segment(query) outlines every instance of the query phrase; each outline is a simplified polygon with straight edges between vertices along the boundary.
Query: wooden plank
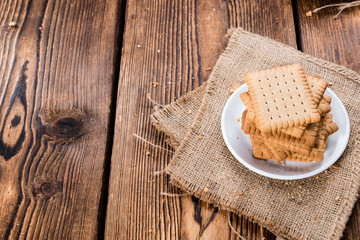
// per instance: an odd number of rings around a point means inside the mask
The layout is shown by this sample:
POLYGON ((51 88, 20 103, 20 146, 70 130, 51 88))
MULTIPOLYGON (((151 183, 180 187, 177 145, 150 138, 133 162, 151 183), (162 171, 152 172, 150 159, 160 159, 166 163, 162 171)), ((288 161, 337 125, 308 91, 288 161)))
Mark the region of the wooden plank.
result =
MULTIPOLYGON (((324 1, 316 0, 298 0, 298 10, 299 26, 301 43, 301 47, 304 52, 323 59, 340 64, 359 72, 360 70, 360 58, 358 52, 360 45, 360 8, 356 7, 345 10, 343 12, 338 18, 334 19, 334 17, 338 11, 335 7, 327 8, 315 13, 310 17, 305 15, 307 12, 325 5, 324 1)), ((343 1, 339 0, 334 2, 342 3, 343 1)))
MULTIPOLYGON (((353 8, 345 10, 337 19, 333 19, 337 12, 337 8, 332 8, 324 9, 311 16, 306 16, 307 12, 327 4, 323 1, 317 0, 298 0, 297 11, 299 20, 299 24, 301 47, 304 52, 323 59, 343 65, 360 73, 360 59, 359 55, 360 43, 360 8, 353 8)), ((354 208, 353 213, 351 216, 344 234, 344 239, 360 239, 360 202, 358 201, 354 208)), ((335 1, 334 3, 339 3, 343 1, 335 1)))
MULTIPOLYGON (((226 212, 220 211, 190 196, 174 197, 161 196, 161 192, 179 193, 174 187, 169 186, 167 177, 163 175, 154 176, 153 172, 164 170, 172 155, 166 150, 157 148, 132 136, 135 134, 155 144, 170 149, 165 141, 165 135, 157 132, 150 124, 149 117, 153 110, 147 94, 155 101, 165 105, 197 87, 209 77, 209 68, 213 67, 218 57, 225 48, 227 41, 224 36, 229 28, 241 26, 249 30, 295 46, 296 41, 291 2, 290 0, 269 1, 219 1, 215 0, 203 1, 188 0, 180 1, 160 0, 156 1, 128 0, 118 94, 114 142, 112 159, 105 235, 107 239, 237 239, 228 226, 228 216, 226 212), (158 81, 159 85, 151 84, 158 81)), ((241 218, 231 215, 232 225, 249 239, 273 239, 269 232, 262 233, 259 226, 249 223, 241 218)))
POLYGON ((99 226, 99 209, 106 151, 107 134, 113 82, 118 1, 112 0, 105 1, 37 0, 1 0, 0 5, 0 186, 0 239, 96 239, 99 226))

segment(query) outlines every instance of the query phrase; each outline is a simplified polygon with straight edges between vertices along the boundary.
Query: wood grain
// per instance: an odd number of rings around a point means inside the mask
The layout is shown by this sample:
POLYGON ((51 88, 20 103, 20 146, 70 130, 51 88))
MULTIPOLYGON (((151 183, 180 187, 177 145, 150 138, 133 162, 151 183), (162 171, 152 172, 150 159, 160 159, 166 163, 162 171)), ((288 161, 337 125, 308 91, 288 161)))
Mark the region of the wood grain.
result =
MULTIPOLYGON (((307 53, 320 58, 343 65, 360 73, 360 57, 359 53, 360 45, 360 8, 357 7, 345 10, 338 18, 333 19, 337 12, 337 8, 332 8, 324 9, 315 14, 310 17, 306 16, 307 12, 324 5, 329 4, 328 2, 318 0, 314 1, 304 0, 299 0, 297 6, 299 30, 299 36, 301 40, 301 47, 303 52, 307 53)), ((344 233, 344 239, 360 239, 360 202, 358 201, 354 208, 353 213, 350 218, 344 233)), ((333 1, 330 3, 339 3, 343 1, 333 1)))
POLYGON ((97 238, 99 209, 103 175, 113 80, 118 1, 112 0, 104 1, 14 0, 2 0, 0 4, 0 181, 0 239, 92 239, 97 238))
MULTIPOLYGON (((334 17, 338 11, 335 7, 327 8, 315 13, 310 17, 306 16, 306 13, 318 7, 323 6, 329 3, 325 1, 299 0, 297 6, 299 30, 299 36, 301 40, 301 45, 302 51, 323 59, 343 65, 358 72, 360 71, 360 58, 358 52, 360 45, 360 8, 356 7, 344 10, 338 18, 334 19, 334 17)), ((332 1, 331 3, 341 3, 344 1, 338 0, 336 1, 332 1)))
MULTIPOLYGON (((194 0, 178 1, 141 1, 127 0, 126 21, 120 71, 114 140, 112 159, 105 235, 105 239, 237 239, 229 228, 227 212, 221 211, 191 196, 162 196, 161 192, 178 194, 178 190, 169 185, 165 175, 153 175, 153 172, 163 170, 171 159, 170 148, 166 143, 164 134, 157 132, 150 124, 149 117, 153 110, 153 105, 147 98, 148 93, 152 100, 164 104, 171 102, 205 82, 218 57, 225 48, 227 41, 225 36, 229 28, 241 26, 247 30, 296 46, 296 40, 291 1, 198 1, 194 0), (158 148, 133 136, 135 134, 163 148, 158 148)), ((242 234, 250 239, 275 239, 269 232, 234 215, 230 215, 233 226, 242 234)))

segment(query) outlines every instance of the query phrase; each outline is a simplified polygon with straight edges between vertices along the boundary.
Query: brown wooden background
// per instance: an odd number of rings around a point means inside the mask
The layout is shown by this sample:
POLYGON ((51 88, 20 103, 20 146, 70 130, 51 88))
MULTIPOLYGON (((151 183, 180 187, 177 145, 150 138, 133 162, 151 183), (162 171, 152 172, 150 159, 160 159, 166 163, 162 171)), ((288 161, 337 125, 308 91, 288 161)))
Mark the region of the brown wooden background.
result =
MULTIPOLYGON (((226 45, 225 34, 230 27, 239 27, 283 42, 315 56, 344 65, 356 71, 360 72, 360 7, 346 10, 336 19, 332 19, 337 9, 329 8, 307 18, 306 12, 323 5, 341 1, 299 0, 254 1, 238 0, 126 0, 1 0, 0 5, 0 239, 231 239, 238 239, 231 231, 227 222, 228 214, 190 196, 174 197, 161 196, 161 192, 179 193, 177 189, 169 185, 166 175, 154 176, 152 172, 164 169, 172 155, 137 139, 132 134, 137 134, 157 145, 167 147, 164 134, 157 132, 150 124, 149 117, 153 109, 146 96, 150 94, 151 98, 162 104, 167 104, 197 87, 206 81, 214 64, 226 45)), ((246 239, 276 239, 270 232, 231 213, 231 223, 246 239)), ((355 207, 344 234, 344 239, 360 239, 360 202, 355 207)))

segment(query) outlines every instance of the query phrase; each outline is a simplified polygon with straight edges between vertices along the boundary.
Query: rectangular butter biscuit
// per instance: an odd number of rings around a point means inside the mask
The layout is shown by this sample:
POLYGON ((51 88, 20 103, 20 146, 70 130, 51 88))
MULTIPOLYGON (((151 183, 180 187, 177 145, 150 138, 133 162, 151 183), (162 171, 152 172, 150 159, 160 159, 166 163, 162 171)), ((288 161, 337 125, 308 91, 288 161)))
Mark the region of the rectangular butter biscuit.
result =
POLYGON ((245 82, 247 83, 257 121, 257 126, 263 134, 268 134, 277 130, 297 126, 313 123, 320 120, 320 115, 313 97, 307 80, 304 72, 300 64, 295 64, 261 71, 253 73, 249 73, 245 74, 245 82), (281 112, 286 112, 285 116, 281 112))

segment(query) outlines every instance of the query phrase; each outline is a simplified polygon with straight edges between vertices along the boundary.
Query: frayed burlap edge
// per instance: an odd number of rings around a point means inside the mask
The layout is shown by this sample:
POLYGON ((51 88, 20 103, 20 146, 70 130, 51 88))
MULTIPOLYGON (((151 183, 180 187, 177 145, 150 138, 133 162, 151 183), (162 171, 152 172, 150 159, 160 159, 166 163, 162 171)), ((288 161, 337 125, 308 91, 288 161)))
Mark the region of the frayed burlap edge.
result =
MULTIPOLYGON (((202 192, 196 192, 192 190, 191 183, 187 183, 187 182, 180 184, 172 178, 171 181, 172 184, 190 193, 203 200, 211 203, 223 209, 235 212, 241 215, 245 214, 248 219, 257 223, 264 227, 268 228, 276 234, 284 237, 307 238, 300 233, 295 231, 291 231, 275 224, 271 224, 262 219, 260 219, 255 216, 247 216, 246 211, 242 212, 231 206, 219 206, 216 201, 216 197, 202 192)), ((344 197, 344 202, 341 209, 339 209, 339 214, 338 221, 335 221, 333 228, 333 232, 329 233, 329 239, 337 239, 341 237, 350 213, 351 214, 353 206, 358 197, 358 191, 360 184, 360 177, 358 173, 360 169, 360 167, 352 161, 352 177, 350 191, 348 191, 348 196, 344 197)), ((298 55, 303 59, 317 65, 340 74, 358 83, 360 82, 359 77, 357 73, 346 68, 311 56, 300 52, 290 47, 274 41, 270 39, 256 35, 256 37, 275 45, 285 48, 293 54, 298 55)), ((199 123, 198 118, 202 115, 202 111, 206 108, 207 102, 207 94, 206 94, 204 98, 201 106, 194 122, 186 137, 180 146, 180 151, 182 145, 188 141, 190 135, 194 134, 192 130, 199 123)), ((356 130, 355 142, 355 158, 360 158, 359 140, 359 132, 356 130)), ((234 37, 241 32, 243 34, 251 34, 240 29, 234 33, 232 37, 234 37)), ((206 93, 210 93, 212 92, 211 83, 206 87, 206 93)), ((171 161, 167 169, 167 173, 171 175, 171 165, 175 163, 171 161)), ((210 82, 211 82, 211 78, 214 78, 216 73, 216 65, 214 71, 210 77, 210 82)), ((230 44, 227 48, 235 47, 230 44)), ((162 126, 157 126, 160 131, 162 126)), ((176 153, 174 158, 176 160, 176 153)), ((176 107, 176 104, 172 105, 176 107)))
MULTIPOLYGON (((202 99, 207 86, 206 82, 202 84, 202 85, 191 92, 183 96, 177 100, 165 106, 160 110, 153 113, 150 118, 152 123, 155 127, 156 129, 165 133, 169 138, 168 143, 169 141, 170 145, 176 149, 180 144, 181 139, 176 139, 171 130, 161 123, 160 119, 161 119, 168 116, 173 114, 174 109, 182 108, 181 107, 182 105, 188 101, 193 98, 197 98, 202 99)), ((193 113, 196 114, 197 116, 197 113, 193 113)))

